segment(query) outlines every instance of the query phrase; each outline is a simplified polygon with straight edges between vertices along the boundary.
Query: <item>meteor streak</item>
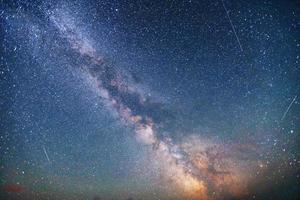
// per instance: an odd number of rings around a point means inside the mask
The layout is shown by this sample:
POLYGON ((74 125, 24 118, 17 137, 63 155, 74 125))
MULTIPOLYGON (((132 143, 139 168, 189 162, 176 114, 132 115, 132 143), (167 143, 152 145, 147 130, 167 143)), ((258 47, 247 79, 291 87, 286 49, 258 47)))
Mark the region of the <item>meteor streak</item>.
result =
POLYGON ((51 162, 48 155, 46 150, 44 146, 42 147, 45 155, 49 163, 51 162))
POLYGON ((284 120, 284 119, 289 111, 293 104, 297 98, 297 95, 296 95, 291 102, 284 113, 281 119, 281 121, 284 120))
POLYGON ((232 29, 237 40, 240 50, 243 51, 243 49, 238 36, 236 32, 235 28, 229 15, 229 13, 225 5, 224 0, 221 0, 222 2, 223 7, 226 13, 228 19, 230 23, 232 29))

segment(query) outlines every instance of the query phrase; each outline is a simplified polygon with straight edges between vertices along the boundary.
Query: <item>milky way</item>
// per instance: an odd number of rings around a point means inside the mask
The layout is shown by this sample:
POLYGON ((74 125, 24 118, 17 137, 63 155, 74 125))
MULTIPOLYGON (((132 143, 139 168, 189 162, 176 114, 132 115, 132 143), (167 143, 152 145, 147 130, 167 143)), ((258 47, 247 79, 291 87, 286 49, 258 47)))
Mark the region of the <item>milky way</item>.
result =
MULTIPOLYGON (((105 40, 116 40, 104 34, 107 30, 111 31, 108 24, 91 27, 84 20, 85 13, 90 18, 86 9, 80 9, 68 3, 44 3, 30 11, 26 10, 27 6, 8 5, 1 13, 5 41, 2 46, 6 55, 1 57, 3 74, 10 74, 4 83, 9 95, 4 112, 6 117, 2 127, 5 134, 1 135, 3 156, 2 173, 3 197, 10 199, 18 198, 83 199, 100 197, 106 199, 115 198, 124 199, 123 195, 146 199, 250 199, 261 198, 273 188, 280 187, 285 181, 293 183, 292 175, 299 181, 298 140, 299 104, 297 98, 299 85, 296 78, 287 80, 284 85, 275 69, 252 69, 264 61, 265 50, 259 50, 261 54, 251 60, 251 43, 243 42, 243 48, 227 9, 222 1, 208 7, 219 8, 220 14, 224 7, 238 43, 239 59, 245 59, 248 52, 250 60, 244 71, 237 67, 234 60, 226 64, 234 66, 219 72, 218 66, 201 76, 196 76, 192 83, 197 85, 197 95, 184 93, 193 85, 180 76, 165 74, 164 79, 175 76, 175 83, 162 82, 162 86, 155 91, 156 81, 140 81, 144 74, 130 73, 140 59, 135 52, 130 60, 129 56, 117 58, 118 54, 128 54, 120 46, 110 47, 105 40), (83 142, 100 129, 98 125, 105 127, 107 133, 125 133, 122 137, 129 155, 135 161, 125 166, 95 159, 86 163, 85 158, 89 154, 99 153, 103 140, 97 140, 95 147, 85 147, 92 144, 83 142), (130 176, 138 177, 137 182, 144 182, 141 186, 128 182, 130 186, 119 185, 106 171, 114 165, 121 170, 115 174, 126 184, 130 176), (29 149, 24 155, 25 160, 20 162, 22 156, 14 155, 10 149, 16 149, 16 140, 24 141, 20 148, 29 149), (75 125, 68 126, 66 119, 79 124, 77 137, 75 125), (24 74, 15 66, 25 65, 29 70, 24 74), (183 89, 175 95, 168 91, 171 87, 183 89), (98 178, 99 174, 108 174, 108 181, 98 178), (16 192, 7 190, 8 186, 21 189, 16 192), (73 102, 66 99, 78 97, 76 90, 81 97, 73 102), (87 155, 79 154, 82 149, 86 149, 87 155), (263 74, 272 71, 277 75, 263 74), (68 112, 73 103, 79 105, 74 107, 68 112), (10 128, 9 124, 15 124, 16 128, 10 128), (66 139, 57 141, 58 136, 66 139), (75 184, 78 191, 71 189, 75 184), (121 48, 117 51, 110 51, 114 48, 121 48), (123 67, 124 60, 129 67, 123 67), (282 91, 288 98, 281 96, 282 91), (59 89, 53 89, 54 101, 51 87, 59 89), (80 176, 76 174, 85 170, 80 176), (229 81, 225 80, 229 73, 229 81), (12 89, 5 85, 13 85, 12 89), (273 91, 273 83, 277 89, 273 91), (286 92, 286 88, 293 88, 286 92)), ((215 65, 208 52, 199 53, 196 65, 205 66, 207 61, 215 65)), ((100 151, 111 151, 119 145, 109 136, 107 147, 100 151)), ((157 63, 160 69, 164 69, 166 65, 182 65, 181 61, 175 61, 170 58, 170 64, 157 63)), ((117 150, 112 160, 117 160, 123 153, 117 150)), ((292 188, 293 198, 300 194, 292 188)), ((293 51, 298 62, 300 57, 292 47, 293 51)), ((298 68, 291 68, 285 70, 299 72, 298 68)), ((151 71, 144 70, 151 80, 151 71)), ((148 66, 154 63, 145 62, 140 63, 148 66)), ((196 75, 200 69, 192 69, 196 75)), ((101 152, 104 159, 108 155, 101 152)), ((193 62, 186 64, 187 69, 193 62)), ((112 10, 119 12, 118 7, 112 10)))
POLYGON ((103 57, 98 55, 96 49, 93 48, 87 38, 80 38, 75 27, 65 19, 72 17, 64 16, 61 10, 60 10, 50 16, 51 20, 59 30, 61 36, 67 39, 72 49, 82 57, 87 59, 87 64, 82 67, 94 84, 97 92, 110 109, 116 112, 121 120, 128 126, 133 128, 136 134, 137 139, 143 143, 151 146, 156 155, 155 159, 159 159, 164 168, 166 174, 166 178, 174 182, 186 192, 189 198, 211 199, 211 196, 219 196, 219 192, 223 190, 223 187, 229 188, 227 192, 231 195, 242 195, 245 191, 246 179, 240 174, 247 173, 245 168, 242 172, 235 170, 240 170, 236 164, 230 163, 229 159, 237 159, 235 158, 225 158, 222 155, 224 149, 218 150, 219 145, 215 144, 210 144, 206 147, 200 140, 190 148, 194 149, 200 146, 199 150, 193 151, 188 148, 184 153, 180 147, 172 142, 171 138, 159 139, 156 133, 156 119, 151 115, 154 111, 162 113, 165 111, 156 111, 161 108, 150 102, 132 86, 129 86, 124 79, 114 66, 107 64, 103 57))

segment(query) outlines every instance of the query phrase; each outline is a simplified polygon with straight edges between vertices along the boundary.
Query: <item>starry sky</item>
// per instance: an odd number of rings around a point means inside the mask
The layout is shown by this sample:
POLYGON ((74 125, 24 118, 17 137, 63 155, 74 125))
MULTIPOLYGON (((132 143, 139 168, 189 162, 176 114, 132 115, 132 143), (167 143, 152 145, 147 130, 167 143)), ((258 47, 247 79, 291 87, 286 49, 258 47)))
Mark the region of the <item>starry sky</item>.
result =
POLYGON ((110 1, 80 0, 10 1, 0 0, 0 198, 10 200, 50 200, 54 199, 77 200, 85 199, 96 200, 198 200, 279 199, 295 200, 300 198, 300 37, 300 2, 290 0, 286 1, 233 1, 227 0, 191 1, 110 1))

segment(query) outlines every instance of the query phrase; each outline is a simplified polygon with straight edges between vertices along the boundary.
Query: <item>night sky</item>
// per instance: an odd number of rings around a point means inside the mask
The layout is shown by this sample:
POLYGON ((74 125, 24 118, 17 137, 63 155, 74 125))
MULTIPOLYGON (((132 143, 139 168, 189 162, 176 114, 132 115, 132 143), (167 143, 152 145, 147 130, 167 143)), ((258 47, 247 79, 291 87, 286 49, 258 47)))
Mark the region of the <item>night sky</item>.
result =
POLYGON ((223 0, 201 1, 102 1, 98 0, 52 1, 26 1, 0 0, 0 199, 7 200, 128 200, 247 200, 254 199, 293 200, 300 199, 300 3, 296 1, 243 1, 223 0))

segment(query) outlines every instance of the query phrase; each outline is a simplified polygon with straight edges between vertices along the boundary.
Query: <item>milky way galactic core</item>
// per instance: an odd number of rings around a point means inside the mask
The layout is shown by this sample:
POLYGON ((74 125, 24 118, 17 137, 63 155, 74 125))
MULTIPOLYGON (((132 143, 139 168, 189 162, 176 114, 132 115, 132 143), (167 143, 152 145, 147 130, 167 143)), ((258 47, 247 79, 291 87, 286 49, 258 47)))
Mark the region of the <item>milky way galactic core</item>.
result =
POLYGON ((249 2, 227 1, 134 1, 130 2, 116 1, 79 1, 2 1, 0 8, 1 29, 1 125, 0 198, 5 199, 171 199, 201 200, 264 199, 298 199, 300 195, 299 125, 300 111, 299 101, 300 7, 296 2, 258 1, 249 2))

